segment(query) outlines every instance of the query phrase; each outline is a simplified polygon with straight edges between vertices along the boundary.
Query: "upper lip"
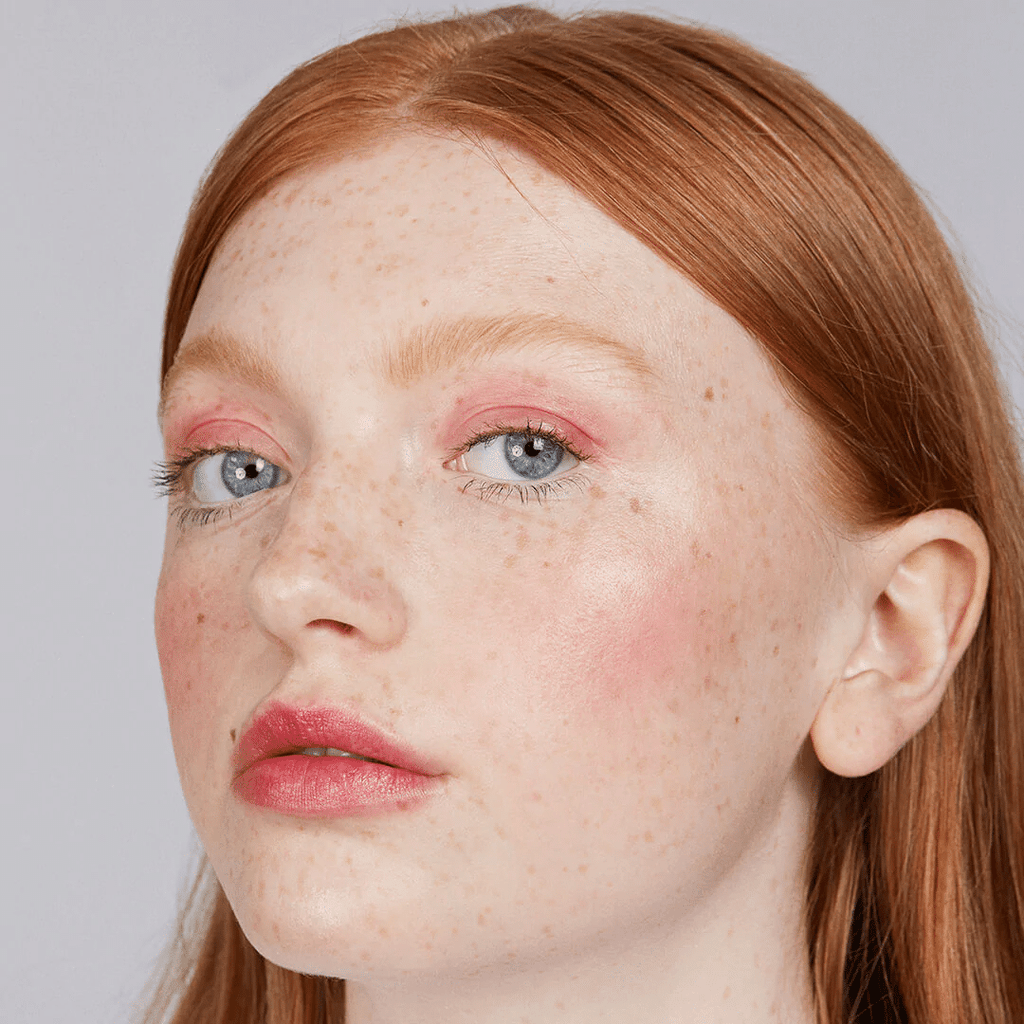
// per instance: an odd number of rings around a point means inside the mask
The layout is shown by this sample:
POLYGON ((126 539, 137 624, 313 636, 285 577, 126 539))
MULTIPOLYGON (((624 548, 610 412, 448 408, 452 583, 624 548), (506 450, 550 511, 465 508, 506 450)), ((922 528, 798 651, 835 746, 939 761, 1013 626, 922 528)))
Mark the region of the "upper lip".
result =
POLYGON ((387 736, 381 731, 352 712, 326 705, 296 706, 276 701, 265 706, 241 736, 233 753, 233 764, 236 777, 259 761, 315 747, 336 748, 360 757, 373 759, 394 767, 429 776, 440 774, 419 754, 387 736))

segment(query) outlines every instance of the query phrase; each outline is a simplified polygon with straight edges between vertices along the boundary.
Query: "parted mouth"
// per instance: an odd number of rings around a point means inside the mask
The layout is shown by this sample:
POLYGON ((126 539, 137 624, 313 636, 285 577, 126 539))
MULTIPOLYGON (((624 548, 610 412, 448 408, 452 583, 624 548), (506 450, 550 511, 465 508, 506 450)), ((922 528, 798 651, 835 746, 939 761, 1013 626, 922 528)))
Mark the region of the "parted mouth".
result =
POLYGON ((382 760, 331 747, 307 747, 302 749, 286 751, 272 756, 278 757, 292 755, 323 756, 349 758, 393 767, 399 767, 382 760))
POLYGON ((242 734, 232 755, 236 778, 260 761, 289 756, 335 757, 352 759, 428 776, 444 775, 418 753, 391 737, 353 712, 340 708, 322 705, 300 707, 275 701, 263 707, 242 734))

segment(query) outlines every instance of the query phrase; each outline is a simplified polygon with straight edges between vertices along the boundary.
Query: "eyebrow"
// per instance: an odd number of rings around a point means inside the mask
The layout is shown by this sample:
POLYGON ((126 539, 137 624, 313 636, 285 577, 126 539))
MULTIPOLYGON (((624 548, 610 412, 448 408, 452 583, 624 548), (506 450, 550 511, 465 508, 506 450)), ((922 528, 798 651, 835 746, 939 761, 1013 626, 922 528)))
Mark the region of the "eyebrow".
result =
POLYGON ((215 328, 196 337, 185 346, 180 347, 162 382, 157 414, 158 422, 162 424, 169 400, 185 376, 192 373, 204 373, 232 378, 257 390, 268 391, 280 390, 281 378, 277 368, 262 351, 238 339, 223 329, 215 328))
MULTIPOLYGON (((566 346, 577 353, 595 356, 599 361, 598 366, 575 366, 578 373, 610 368, 624 374, 643 388, 659 377, 643 354, 631 346, 588 325, 562 316, 527 313, 492 317, 468 317, 455 321, 440 319, 404 332, 397 342, 390 345, 370 364, 379 377, 393 386, 406 388, 423 378, 452 369, 470 367, 502 354, 514 354, 527 349, 564 351, 566 346)), ((158 417, 161 422, 172 394, 186 376, 195 372, 227 377, 262 391, 281 391, 281 373, 261 350, 218 327, 189 341, 178 352, 162 383, 158 417)))
POLYGON ((491 317, 471 317, 453 321, 441 319, 405 332, 396 345, 386 347, 382 356, 375 360, 375 369, 380 377, 394 386, 407 387, 421 379, 447 370, 476 365, 496 356, 520 352, 526 349, 564 351, 566 347, 598 358, 601 363, 623 372, 638 384, 646 385, 658 376, 644 356, 631 346, 592 327, 562 316, 525 313, 491 317))

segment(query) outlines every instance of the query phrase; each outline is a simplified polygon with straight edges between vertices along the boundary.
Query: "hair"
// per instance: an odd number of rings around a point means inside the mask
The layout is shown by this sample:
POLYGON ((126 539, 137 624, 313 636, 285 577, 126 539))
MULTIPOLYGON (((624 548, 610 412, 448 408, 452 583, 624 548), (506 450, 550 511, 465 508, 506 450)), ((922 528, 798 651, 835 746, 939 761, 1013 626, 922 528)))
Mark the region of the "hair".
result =
MULTIPOLYGON (((807 857, 805 930, 818 1024, 1012 1024, 1024 1007, 1024 486, 1011 409, 966 285, 935 222, 898 166, 861 126, 792 70, 722 33, 634 14, 592 13, 567 18, 520 6, 382 31, 332 50, 295 69, 254 108, 217 155, 195 196, 173 268, 166 314, 162 374, 170 367, 209 263, 235 218, 285 178, 397 132, 424 132, 513 147, 557 175, 685 276, 759 341, 783 383, 821 431, 823 477, 839 519, 858 526, 888 525, 939 506, 960 509, 980 523, 992 553, 990 591, 979 628, 932 720, 887 765, 863 779, 823 775, 807 857)), ((344 982, 295 974, 267 962, 248 943, 215 879, 206 898, 194 887, 167 970, 144 1019, 193 1024, 325 1024, 344 1019, 344 982)))

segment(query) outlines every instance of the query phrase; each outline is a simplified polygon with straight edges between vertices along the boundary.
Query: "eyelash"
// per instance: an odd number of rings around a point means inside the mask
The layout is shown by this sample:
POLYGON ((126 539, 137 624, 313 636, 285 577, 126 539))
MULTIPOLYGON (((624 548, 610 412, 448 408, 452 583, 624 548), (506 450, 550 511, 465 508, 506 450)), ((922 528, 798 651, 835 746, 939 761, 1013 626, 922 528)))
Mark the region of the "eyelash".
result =
MULTIPOLYGON (((502 502, 517 496, 524 505, 533 500, 540 504, 571 486, 581 492, 587 482, 576 474, 545 482, 530 484, 474 478, 459 488, 462 493, 476 492, 481 499, 502 502)), ((250 450, 237 444, 192 448, 176 459, 158 462, 152 475, 152 482, 159 497, 184 498, 188 487, 187 476, 193 466, 203 459, 218 454, 250 450)), ((466 441, 448 453, 446 464, 467 453, 476 445, 509 433, 523 433, 529 438, 539 438, 555 442, 583 465, 590 456, 581 453, 558 428, 533 427, 528 420, 524 426, 516 424, 493 424, 475 433, 466 441)), ((230 518, 234 502, 213 506, 191 506, 182 501, 175 509, 179 530, 194 525, 205 526, 220 519, 225 513, 230 518)))
MULTIPOLYGON (((459 489, 465 494, 475 490, 480 499, 501 502, 517 497, 524 506, 533 500, 540 504, 570 487, 582 492, 587 483, 586 479, 574 474, 535 484, 522 484, 510 481, 473 478, 459 489)), ((589 456, 579 451, 563 432, 555 427, 534 427, 528 419, 525 424, 505 422, 489 424, 460 445, 449 452, 446 464, 465 454, 476 445, 510 433, 523 433, 529 439, 538 438, 553 441, 582 464, 588 460, 589 456)))
MULTIPOLYGON (((152 476, 152 482, 157 491, 157 497, 184 498, 188 486, 186 478, 190 469, 202 459, 218 454, 251 450, 240 445, 228 445, 202 446, 191 448, 177 459, 158 462, 152 476)), ((233 502, 209 507, 204 505, 190 506, 182 501, 173 510, 176 515, 179 529, 184 529, 192 525, 205 526, 220 519, 225 514, 231 519, 233 502)))

